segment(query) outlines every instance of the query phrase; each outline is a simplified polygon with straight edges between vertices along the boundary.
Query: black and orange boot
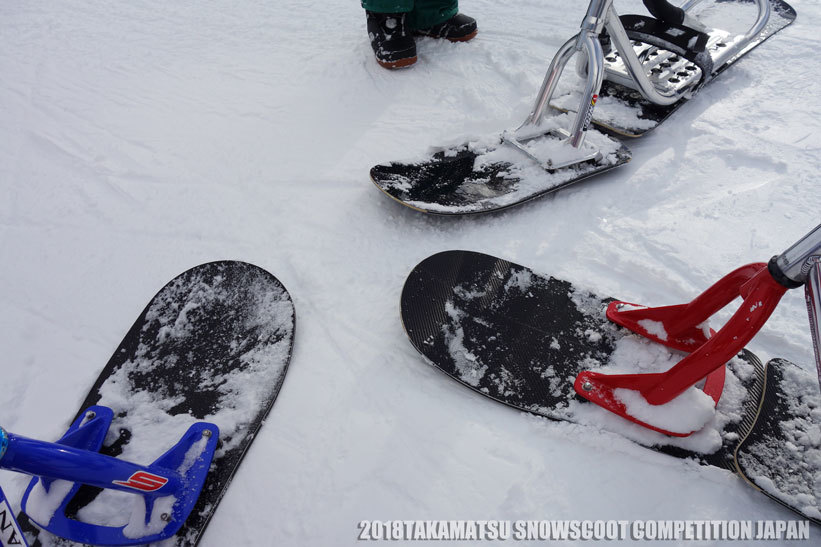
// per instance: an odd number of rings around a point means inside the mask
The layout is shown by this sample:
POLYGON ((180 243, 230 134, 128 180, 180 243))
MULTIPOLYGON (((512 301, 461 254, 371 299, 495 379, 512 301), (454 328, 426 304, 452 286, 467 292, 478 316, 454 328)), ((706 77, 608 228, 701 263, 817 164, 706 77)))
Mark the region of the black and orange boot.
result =
POLYGON ((378 63, 385 68, 394 69, 410 66, 417 61, 416 47, 413 36, 407 31, 406 22, 406 13, 377 13, 366 10, 368 35, 378 63))

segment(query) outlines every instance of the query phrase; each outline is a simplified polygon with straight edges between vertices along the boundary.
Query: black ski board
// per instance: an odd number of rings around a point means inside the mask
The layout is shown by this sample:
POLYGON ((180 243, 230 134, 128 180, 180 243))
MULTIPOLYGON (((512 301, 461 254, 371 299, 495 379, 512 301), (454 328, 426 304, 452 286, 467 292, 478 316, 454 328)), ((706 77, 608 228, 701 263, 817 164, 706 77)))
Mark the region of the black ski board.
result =
MULTIPOLYGON (((217 261, 197 266, 174 278, 155 295, 126 335, 82 403, 77 415, 91 405, 104 405, 113 408, 114 418, 100 453, 144 464, 133 457, 135 452, 145 452, 146 437, 158 445, 148 449, 159 455, 176 442, 179 434, 195 421, 213 421, 220 429, 220 438, 212 465, 194 509, 176 536, 161 543, 167 546, 192 546, 197 545, 236 471, 273 404, 283 383, 290 359, 295 327, 294 307, 287 290, 273 275, 254 265, 235 261, 217 261), (154 430, 145 431, 146 415, 175 431, 154 430)), ((83 520, 83 511, 104 512, 110 491, 83 485, 68 506, 68 517, 83 520)), ((43 531, 21 511, 17 517, 30 545, 46 547, 79 545, 43 531)), ((129 518, 115 515, 110 518, 129 518)))
MULTIPOLYGON (((649 448, 737 472, 736 454, 740 440, 760 435, 766 419, 761 410, 768 370, 755 355, 745 349, 727 364, 724 394, 716 407, 716 417, 700 431, 685 439, 668 437, 620 419, 614 428, 613 416, 575 394, 573 382, 580 371, 614 366, 625 350, 648 353, 649 358, 638 364, 665 362, 673 353, 610 322, 604 314, 610 298, 603 298, 563 280, 542 276, 523 266, 485 254, 468 251, 446 251, 427 258, 410 272, 402 292, 401 313, 404 328, 413 346, 437 369, 482 395, 522 411, 552 419, 591 425, 601 429, 609 429, 649 448)), ((772 412, 770 420, 793 419, 797 413, 772 412)), ((789 503, 784 503, 807 518, 816 519, 813 513, 789 503)), ((770 384, 770 398, 781 388, 770 384)), ((641 372, 660 372, 652 367, 641 372)), ((785 455, 782 465, 790 464, 785 455)), ((767 477, 767 470, 758 473, 767 477)), ((796 467, 805 463, 792 462, 796 467)))
MULTIPOLYGON (((448 216, 484 213, 502 210, 557 191, 590 177, 613 169, 629 161, 631 156, 626 147, 617 143, 611 145, 612 150, 599 161, 589 161, 552 171, 545 169, 511 145, 500 142, 495 145, 468 143, 434 152, 429 158, 415 162, 394 162, 374 166, 370 171, 370 178, 376 186, 395 201, 420 212, 448 216), (496 154, 504 159, 493 159, 496 154)), ((612 140, 598 133, 600 139, 612 140)))
POLYGON ((818 466, 821 462, 821 398, 816 376, 793 363, 784 359, 773 359, 767 365, 766 383, 759 418, 756 425, 738 445, 734 457, 738 473, 754 487, 773 499, 791 509, 800 508, 799 512, 816 522, 821 522, 821 470, 818 466))

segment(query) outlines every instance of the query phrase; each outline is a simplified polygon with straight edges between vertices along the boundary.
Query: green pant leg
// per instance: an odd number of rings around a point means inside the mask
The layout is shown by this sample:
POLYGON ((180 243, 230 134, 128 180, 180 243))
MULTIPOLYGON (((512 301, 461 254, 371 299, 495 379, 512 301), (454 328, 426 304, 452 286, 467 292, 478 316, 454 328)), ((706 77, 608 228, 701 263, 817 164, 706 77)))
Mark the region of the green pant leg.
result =
POLYGON ((412 29, 426 29, 444 22, 457 14, 458 10, 458 0, 415 0, 413 10, 408 17, 408 26, 412 29))
POLYGON ((366 10, 379 13, 403 13, 412 11, 416 0, 361 0, 362 7, 366 10))
POLYGON ((361 0, 361 4, 364 9, 380 13, 396 13, 409 12, 407 23, 410 29, 426 29, 441 23, 456 15, 458 11, 458 0, 361 0))

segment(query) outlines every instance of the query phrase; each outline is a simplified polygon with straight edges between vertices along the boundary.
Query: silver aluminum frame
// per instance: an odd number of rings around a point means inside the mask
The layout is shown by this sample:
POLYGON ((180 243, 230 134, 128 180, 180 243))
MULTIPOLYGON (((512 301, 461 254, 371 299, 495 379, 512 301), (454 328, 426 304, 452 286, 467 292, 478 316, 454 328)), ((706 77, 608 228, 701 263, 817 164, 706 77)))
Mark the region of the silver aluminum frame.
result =
MULTIPOLYGON (((647 75, 643 65, 639 59, 613 5, 613 0, 591 0, 586 14, 580 26, 580 32, 562 45, 555 55, 548 69, 531 111, 525 121, 513 132, 505 132, 504 139, 529 155, 522 142, 545 134, 538 126, 546 107, 550 102, 566 65, 575 53, 584 53, 577 65, 580 75, 587 79, 572 127, 566 134, 570 145, 578 149, 583 146, 586 133, 605 74, 604 56, 599 37, 603 29, 607 28, 614 46, 621 56, 633 87, 639 91, 646 100, 658 105, 671 105, 683 97, 687 89, 674 90, 657 88, 647 75)), ((716 68, 742 52, 765 27, 769 19, 771 10, 769 0, 755 0, 758 7, 758 18, 744 35, 735 37, 727 47, 714 48, 711 54, 716 68)), ((703 0, 689 0, 682 7, 686 12, 703 0)), ((550 163, 534 158, 550 168, 550 163)))
POLYGON ((821 384, 821 225, 819 225, 782 253, 774 258, 776 264, 783 274, 790 280, 798 284, 804 284, 810 327, 819 379, 821 384))
POLYGON ((813 264, 811 259, 817 257, 821 257, 821 225, 819 225, 779 255, 775 257, 776 264, 784 275, 792 281, 798 284, 806 284, 808 279, 809 272, 813 264))

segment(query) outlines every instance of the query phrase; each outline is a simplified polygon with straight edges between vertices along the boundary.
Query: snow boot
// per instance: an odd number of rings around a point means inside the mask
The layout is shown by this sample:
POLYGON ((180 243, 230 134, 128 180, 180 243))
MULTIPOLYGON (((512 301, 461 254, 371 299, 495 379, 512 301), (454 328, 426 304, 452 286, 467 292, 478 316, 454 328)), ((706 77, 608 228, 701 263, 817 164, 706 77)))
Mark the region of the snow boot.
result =
POLYGON ((478 31, 477 28, 476 20, 458 12, 456 15, 444 22, 427 29, 420 29, 416 30, 416 34, 437 38, 444 38, 452 42, 457 42, 468 41, 475 37, 478 31))
POLYGON ((413 65, 417 60, 416 48, 414 39, 406 29, 406 13, 377 13, 366 10, 368 35, 378 63, 385 68, 394 69, 413 65))

